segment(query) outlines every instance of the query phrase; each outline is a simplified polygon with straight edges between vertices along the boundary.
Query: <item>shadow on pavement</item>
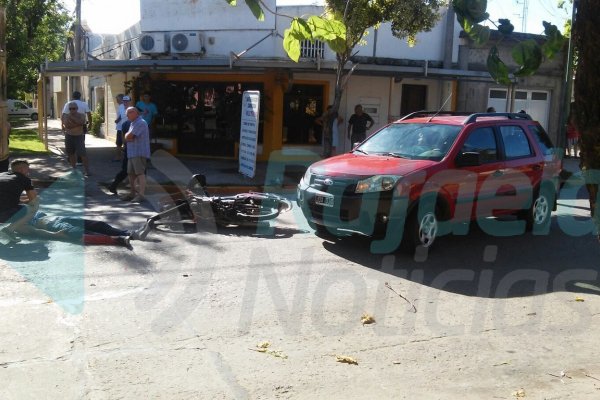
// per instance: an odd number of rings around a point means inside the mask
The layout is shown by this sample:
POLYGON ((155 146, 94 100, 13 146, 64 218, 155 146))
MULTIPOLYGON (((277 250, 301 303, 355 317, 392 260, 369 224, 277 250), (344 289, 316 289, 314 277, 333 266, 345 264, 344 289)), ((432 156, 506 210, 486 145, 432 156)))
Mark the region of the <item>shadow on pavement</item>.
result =
POLYGON ((324 248, 342 258, 388 274, 451 293, 486 298, 507 298, 531 296, 561 291, 600 295, 600 280, 598 274, 600 267, 600 248, 595 237, 588 235, 577 237, 566 234, 558 227, 554 216, 552 229, 548 235, 536 236, 529 233, 510 237, 498 237, 487 234, 477 227, 464 236, 446 236, 439 238, 430 250, 420 249, 412 256, 398 252, 391 254, 371 254, 370 249, 371 239, 354 236, 323 241, 324 248))
POLYGON ((41 242, 25 243, 19 242, 21 243, 16 243, 4 245, 0 245, 0 259, 7 261, 20 262, 42 261, 49 260, 50 254, 47 244, 41 242))

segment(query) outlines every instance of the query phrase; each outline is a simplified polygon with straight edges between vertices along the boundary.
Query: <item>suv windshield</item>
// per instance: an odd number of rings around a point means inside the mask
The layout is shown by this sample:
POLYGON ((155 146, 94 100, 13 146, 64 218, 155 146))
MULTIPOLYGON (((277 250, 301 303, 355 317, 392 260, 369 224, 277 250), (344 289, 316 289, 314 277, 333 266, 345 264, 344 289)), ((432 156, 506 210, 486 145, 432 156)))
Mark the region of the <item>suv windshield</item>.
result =
POLYGON ((420 124, 401 123, 389 125, 371 137, 356 149, 369 154, 382 154, 411 159, 419 159, 440 160, 445 156, 455 140, 462 127, 453 125, 431 124, 418 123, 420 124))

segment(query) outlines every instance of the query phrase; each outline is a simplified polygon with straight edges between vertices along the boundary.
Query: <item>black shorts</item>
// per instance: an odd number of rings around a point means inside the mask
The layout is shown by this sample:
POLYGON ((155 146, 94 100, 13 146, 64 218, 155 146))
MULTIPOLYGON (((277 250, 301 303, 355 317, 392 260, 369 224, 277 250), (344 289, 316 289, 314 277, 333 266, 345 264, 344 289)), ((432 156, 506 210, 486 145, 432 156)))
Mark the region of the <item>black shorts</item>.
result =
POLYGON ((65 148, 68 155, 76 154, 80 156, 86 156, 85 139, 85 134, 79 135, 71 135, 67 134, 65 137, 65 148))
POLYGON ((25 215, 27 211, 27 207, 24 205, 19 205, 15 207, 7 210, 5 210, 0 212, 0 223, 12 222, 21 218, 25 215))

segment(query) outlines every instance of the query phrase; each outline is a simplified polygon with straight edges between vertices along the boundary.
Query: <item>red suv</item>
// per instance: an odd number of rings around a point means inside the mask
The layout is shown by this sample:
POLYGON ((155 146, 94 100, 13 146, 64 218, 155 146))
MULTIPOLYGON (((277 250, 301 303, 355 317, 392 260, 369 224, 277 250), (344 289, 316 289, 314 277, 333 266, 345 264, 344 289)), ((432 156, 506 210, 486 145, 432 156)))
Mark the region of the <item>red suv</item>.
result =
POLYGON ((503 236, 521 234, 530 229, 535 234, 547 234, 550 227, 551 211, 555 210, 561 164, 559 153, 540 124, 524 113, 462 113, 416 112, 384 127, 356 146, 351 152, 314 163, 308 168, 297 189, 297 202, 310 224, 319 234, 358 233, 380 239, 373 243, 377 252, 392 252, 400 245, 407 250, 431 246, 437 237, 446 234, 467 234, 471 221, 476 221, 487 234, 503 236), (514 214, 517 218, 490 218, 514 214))

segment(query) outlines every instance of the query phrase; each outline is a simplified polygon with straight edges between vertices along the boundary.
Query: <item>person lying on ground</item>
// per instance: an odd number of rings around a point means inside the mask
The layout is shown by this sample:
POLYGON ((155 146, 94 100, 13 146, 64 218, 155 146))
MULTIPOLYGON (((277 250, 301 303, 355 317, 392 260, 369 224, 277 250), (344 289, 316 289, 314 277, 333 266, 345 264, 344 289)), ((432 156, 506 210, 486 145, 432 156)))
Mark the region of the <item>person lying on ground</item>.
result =
POLYGON ((149 231, 145 226, 139 229, 132 231, 115 228, 105 222, 88 219, 74 217, 54 216, 49 216, 43 212, 37 211, 26 226, 22 227, 18 232, 24 235, 35 236, 55 240, 62 240, 72 242, 83 242, 84 245, 114 245, 123 246, 131 249, 130 240, 144 240, 149 231))
POLYGON ((0 172, 0 222, 9 224, 0 230, 0 237, 8 239, 9 242, 18 242, 19 240, 14 236, 13 232, 26 225, 38 208, 39 204, 36 190, 35 190, 29 177, 30 169, 28 161, 23 159, 16 159, 11 162, 11 172, 0 172))

